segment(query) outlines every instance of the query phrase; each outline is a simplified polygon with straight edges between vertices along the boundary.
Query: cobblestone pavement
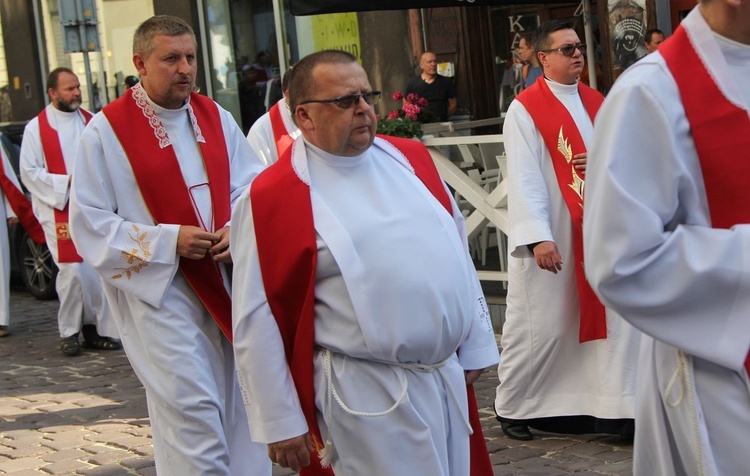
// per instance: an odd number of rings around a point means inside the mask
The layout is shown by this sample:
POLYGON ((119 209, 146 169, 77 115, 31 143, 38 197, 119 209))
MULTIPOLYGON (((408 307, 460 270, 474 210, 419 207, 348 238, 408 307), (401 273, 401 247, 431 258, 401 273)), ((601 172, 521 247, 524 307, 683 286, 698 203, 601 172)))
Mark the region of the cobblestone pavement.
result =
MULTIPOLYGON (((155 475, 153 454, 144 392, 122 351, 83 351, 78 357, 66 357, 60 354, 56 320, 57 301, 37 301, 24 292, 13 290, 11 296, 11 335, 0 340, 0 473, 15 475, 73 474, 94 475, 155 475)), ((496 475, 562 475, 571 473, 621 475, 632 474, 632 445, 619 442, 619 438, 600 435, 568 436, 538 433, 534 441, 520 442, 506 438, 492 415, 491 406, 497 381, 494 372, 487 372, 476 386, 479 405, 483 409, 483 426, 496 475)), ((295 473, 275 467, 273 476, 287 476, 295 473)))

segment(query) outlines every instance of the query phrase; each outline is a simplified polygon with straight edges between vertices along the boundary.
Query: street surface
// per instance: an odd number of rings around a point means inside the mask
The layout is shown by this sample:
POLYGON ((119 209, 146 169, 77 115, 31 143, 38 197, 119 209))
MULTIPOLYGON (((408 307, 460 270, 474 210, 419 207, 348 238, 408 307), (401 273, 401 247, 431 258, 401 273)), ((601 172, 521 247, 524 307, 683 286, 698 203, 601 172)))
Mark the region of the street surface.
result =
MULTIPOLYGON (((13 290, 11 296, 11 335, 0 340, 0 474, 19 475, 155 475, 149 423, 144 391, 133 372, 123 351, 93 351, 84 349, 78 357, 65 357, 60 352, 56 319, 57 301, 42 302, 19 290, 13 290)), ((569 436, 537 433, 537 438, 528 442, 515 441, 505 437, 491 410, 497 378, 495 372, 486 372, 476 386, 483 427, 494 468, 494 475, 563 475, 572 474, 628 475, 632 473, 632 443, 621 442, 619 437, 600 435, 569 436)), ((274 467, 274 476, 287 476, 295 473, 274 467)), ((393 475, 398 476, 431 476, 427 475, 393 475)))

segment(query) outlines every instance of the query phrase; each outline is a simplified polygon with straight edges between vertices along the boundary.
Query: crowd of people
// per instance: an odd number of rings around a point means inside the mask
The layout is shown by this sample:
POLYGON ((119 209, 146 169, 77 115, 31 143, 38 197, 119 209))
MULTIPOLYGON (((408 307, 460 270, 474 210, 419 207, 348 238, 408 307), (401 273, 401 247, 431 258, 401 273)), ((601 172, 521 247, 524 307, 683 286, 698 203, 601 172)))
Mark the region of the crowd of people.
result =
MULTIPOLYGON (((571 23, 546 21, 519 45, 529 65, 525 88, 511 103, 503 129, 508 160, 509 282, 500 356, 487 306, 468 247, 464 217, 421 142, 375 135, 379 96, 355 56, 330 49, 303 57, 283 76, 283 97, 244 135, 231 114, 195 90, 198 49, 191 25, 173 16, 153 16, 138 27, 133 37, 133 62, 140 79, 94 117, 82 108, 78 78, 69 68, 53 69, 47 83, 51 104, 27 125, 21 153, 20 176, 32 196, 29 202, 3 153, 1 223, 21 221, 35 240, 45 240, 58 267, 59 325, 62 354, 75 356, 82 347, 125 351, 146 392, 157 474, 270 475, 272 462, 311 475, 418 474, 487 476, 492 473, 472 386, 484 370, 497 367, 499 382, 493 407, 505 435, 518 440, 533 439, 537 430, 562 433, 609 433, 635 439, 635 474, 743 474, 743 435, 750 424, 750 342, 747 207, 738 206, 747 195, 750 83, 741 80, 750 70, 750 6, 738 0, 702 0, 670 38, 654 30, 646 40, 655 50, 621 75, 607 98, 578 80, 584 67, 583 46, 571 23)), ((425 52, 420 59, 422 73, 409 82, 413 92, 441 95, 434 113, 444 121, 456 110, 455 91, 437 74, 435 53, 425 52)), ((7 241, 2 241, 0 337, 9 334, 7 241)))

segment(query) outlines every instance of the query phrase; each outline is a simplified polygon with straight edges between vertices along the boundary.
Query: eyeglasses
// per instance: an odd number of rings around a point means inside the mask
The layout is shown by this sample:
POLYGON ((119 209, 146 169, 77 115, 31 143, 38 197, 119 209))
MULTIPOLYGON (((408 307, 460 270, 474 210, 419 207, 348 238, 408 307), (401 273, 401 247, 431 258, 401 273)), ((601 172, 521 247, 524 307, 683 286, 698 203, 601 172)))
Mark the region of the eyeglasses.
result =
POLYGON ((361 97, 369 105, 374 105, 378 103, 381 96, 381 91, 372 91, 358 94, 352 94, 340 97, 330 99, 314 100, 308 100, 300 102, 299 105, 303 105, 311 103, 332 103, 342 109, 347 109, 358 104, 361 97))
POLYGON ((542 52, 547 53, 554 52, 558 52, 562 53, 565 57, 572 57, 575 53, 576 50, 580 49, 582 54, 585 54, 586 43, 580 43, 576 45, 565 45, 561 47, 547 50, 542 50, 542 52))

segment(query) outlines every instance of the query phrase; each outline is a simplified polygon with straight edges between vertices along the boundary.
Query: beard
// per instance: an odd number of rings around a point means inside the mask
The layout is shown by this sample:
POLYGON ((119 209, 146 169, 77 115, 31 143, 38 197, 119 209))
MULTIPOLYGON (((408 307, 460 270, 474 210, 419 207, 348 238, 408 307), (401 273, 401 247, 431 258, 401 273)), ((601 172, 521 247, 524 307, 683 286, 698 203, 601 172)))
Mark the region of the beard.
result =
POLYGON ((65 101, 61 99, 58 99, 57 107, 59 111, 66 112, 75 112, 81 107, 82 101, 80 98, 74 98, 69 101, 65 101))

